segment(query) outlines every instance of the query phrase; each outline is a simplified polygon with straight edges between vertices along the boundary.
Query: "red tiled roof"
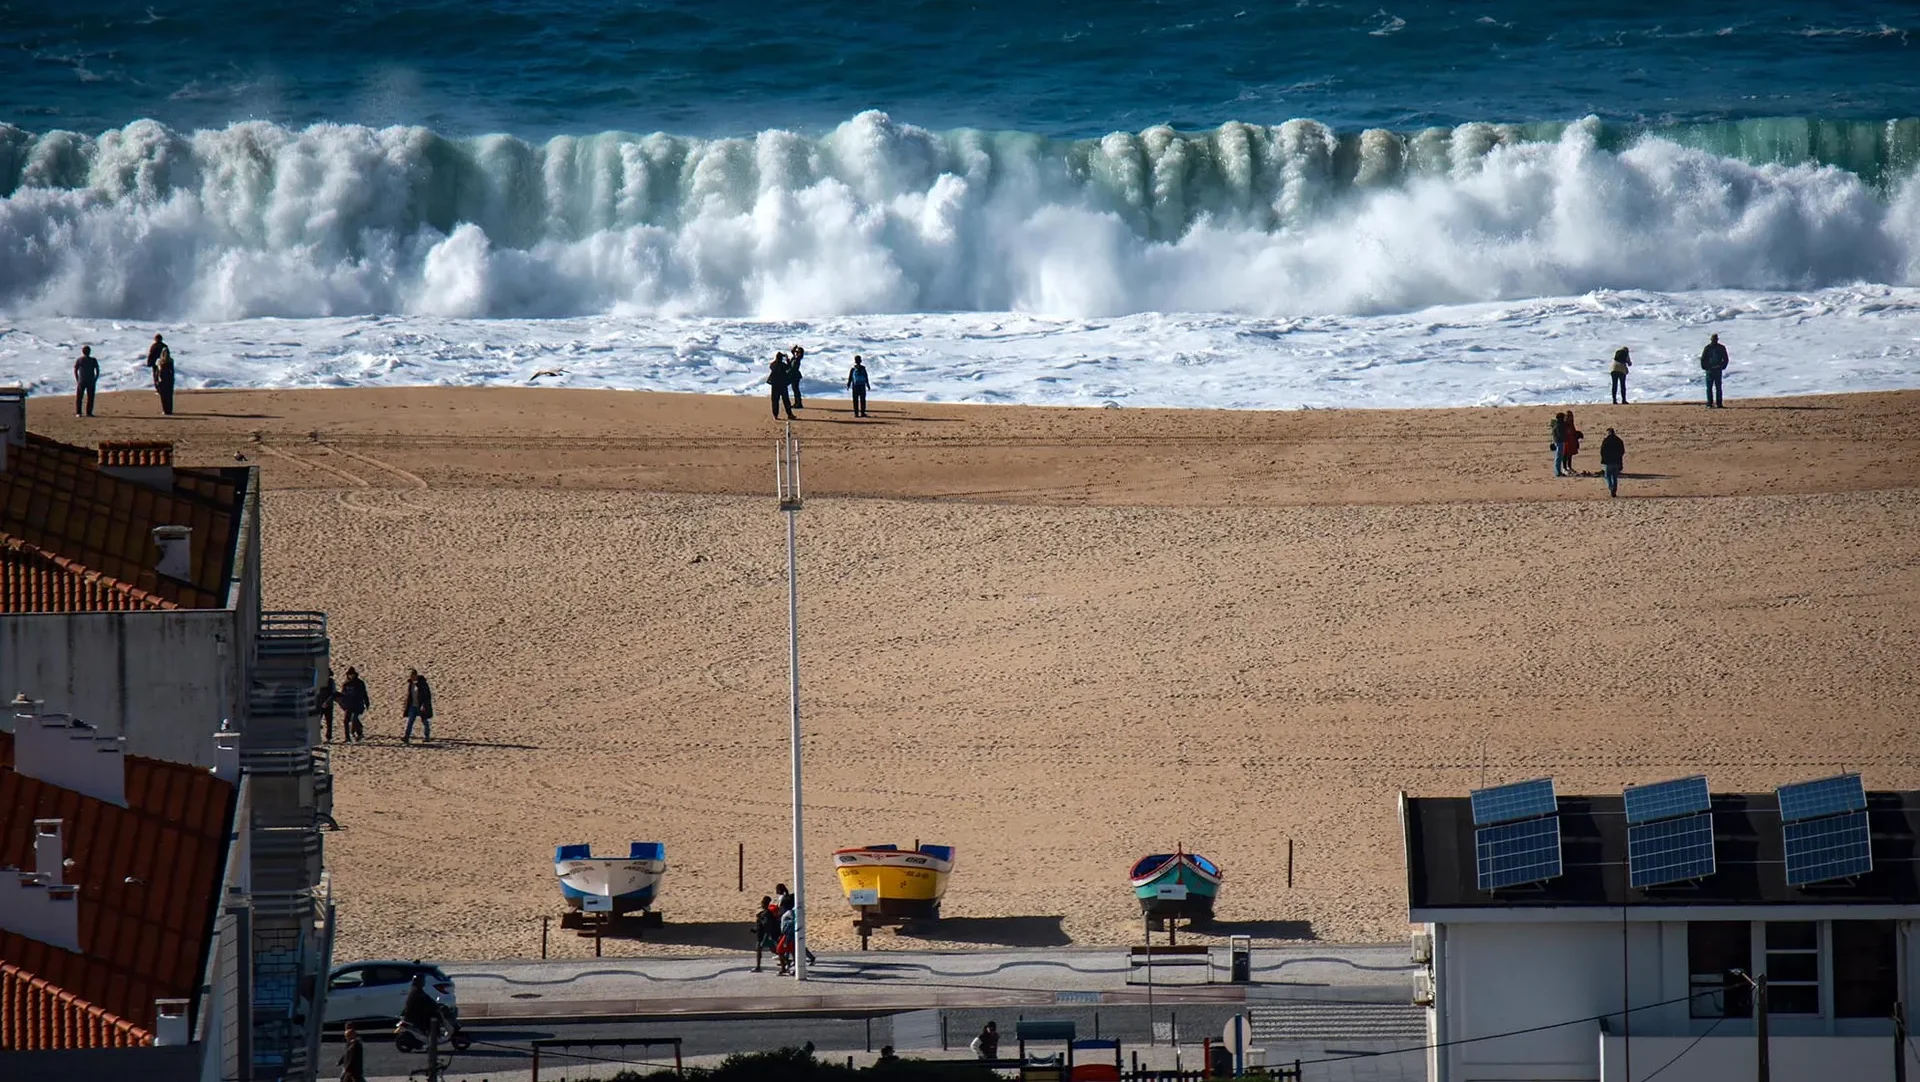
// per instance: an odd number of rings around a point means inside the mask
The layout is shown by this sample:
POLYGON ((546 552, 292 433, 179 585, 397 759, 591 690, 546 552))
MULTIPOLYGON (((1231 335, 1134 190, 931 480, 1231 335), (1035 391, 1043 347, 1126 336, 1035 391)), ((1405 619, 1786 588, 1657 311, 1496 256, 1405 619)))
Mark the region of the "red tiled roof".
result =
POLYGON ((30 867, 36 818, 61 818, 66 855, 74 861, 65 878, 78 886, 79 954, 0 930, 0 965, 7 967, 0 999, 0 1048, 31 1049, 111 1046, 127 1033, 144 1039, 155 1027, 157 998, 195 999, 212 936, 233 811, 235 787, 200 767, 126 755, 126 809, 21 775, 12 769, 14 735, 0 733, 0 866, 30 867))
POLYGON ((176 609, 180 606, 148 592, 90 570, 69 559, 54 554, 0 532, 0 612, 89 612, 176 609))
MULTIPOLYGON (((24 444, 9 448, 7 469, 0 471, 0 532, 122 586, 183 608, 215 608, 223 606, 240 533, 240 504, 249 474, 245 470, 175 469, 172 490, 163 490, 101 470, 94 451, 28 433, 24 444), (156 526, 191 526, 191 582, 158 575, 158 552, 150 533, 156 526)), ((43 611, 98 611, 93 602, 116 603, 109 596, 50 585, 51 593, 33 594, 59 606, 51 609, 15 607, 30 595, 0 592, 0 612, 43 611)), ((164 465, 172 456, 167 444, 105 444, 108 459, 123 465, 164 465)), ((49 572, 41 571, 34 578, 44 585, 49 572)), ((28 573, 15 571, 24 582, 28 573)))
POLYGON ((98 465, 102 467, 170 467, 173 463, 173 443, 161 441, 104 441, 99 444, 98 465))

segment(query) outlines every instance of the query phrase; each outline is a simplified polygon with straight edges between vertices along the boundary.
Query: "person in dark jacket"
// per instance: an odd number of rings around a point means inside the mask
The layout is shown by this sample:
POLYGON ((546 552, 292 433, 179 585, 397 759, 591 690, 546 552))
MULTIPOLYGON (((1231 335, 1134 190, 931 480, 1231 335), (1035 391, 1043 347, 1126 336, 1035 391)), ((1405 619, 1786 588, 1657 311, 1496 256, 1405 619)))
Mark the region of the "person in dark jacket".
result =
POLYGON ((1617 488, 1618 480, 1624 466, 1624 442, 1613 429, 1609 428, 1600 448, 1600 458, 1603 468, 1603 473, 1611 497, 1617 497, 1617 488))
POLYGON ((769 387, 771 398, 772 413, 776 420, 780 418, 782 409, 785 409, 787 419, 793 419, 793 405, 790 397, 791 383, 790 371, 785 353, 777 353, 770 367, 766 382, 769 387))
POLYGON ((755 972, 762 972, 764 954, 776 950, 779 937, 779 911, 771 896, 763 896, 754 918, 753 931, 755 937, 756 953, 755 972))
POLYGON ((344 1029, 345 1046, 337 1062, 341 1069, 339 1082, 366 1082, 364 1048, 355 1025, 349 1022, 344 1029))
POLYGON ((402 743, 410 743, 415 721, 420 721, 423 727, 423 743, 431 741, 431 721, 434 715, 431 690, 427 680, 415 670, 409 669, 408 674, 405 708, 406 725, 402 743))
POLYGON ((167 347, 162 346, 153 374, 155 388, 160 398, 163 414, 170 416, 173 412, 175 373, 173 360, 167 347))
POLYGON ((801 384, 802 380, 801 363, 805 352, 802 346, 794 345, 789 352, 788 373, 793 408, 803 408, 801 384))
POLYGON ((984 1026, 981 1032, 972 1044, 981 1060, 994 1060, 998 1058, 999 1037, 996 1021, 989 1020, 984 1026))
POLYGON ((425 990, 425 976, 417 972, 412 978, 401 1016, 402 1021, 430 1040, 441 1019, 443 1007, 425 990))
POLYGON ((319 693, 317 703, 323 713, 324 721, 324 739, 326 743, 332 743, 336 701, 340 695, 333 672, 329 669, 326 681, 319 693))
POLYGON ((1556 413, 1551 426, 1551 440, 1550 445, 1554 458, 1554 473, 1556 477, 1563 476, 1563 458, 1562 449, 1567 423, 1567 416, 1566 412, 1556 413))
POLYGON ((1627 404, 1627 375, 1632 363, 1628 348, 1623 346, 1616 351, 1610 370, 1610 400, 1616 404, 1627 404))
POLYGON ((149 348, 145 365, 150 369, 156 368, 160 355, 168 348, 163 340, 162 335, 156 334, 149 348))
POLYGON ((83 346, 81 354, 74 362, 74 372, 76 383, 76 398, 75 403, 76 417, 83 416, 90 417, 94 416, 94 402, 100 370, 99 362, 91 353, 90 346, 83 346))
POLYGON ((1699 362, 1705 374, 1707 406, 1712 409, 1724 407, 1722 383, 1724 371, 1729 366, 1729 356, 1725 346, 1719 342, 1717 334, 1712 334, 1708 345, 1703 350, 1699 362))
POLYGON ((349 667, 336 699, 343 713, 344 737, 347 742, 364 741, 363 715, 370 708, 370 699, 366 685, 355 668, 349 667))
POLYGON ((847 384, 852 396, 855 417, 868 417, 867 397, 870 380, 868 371, 864 365, 861 357, 856 354, 847 378, 847 384))
MULTIPOLYGON (((796 912, 797 898, 793 893, 787 891, 783 883, 777 889, 779 896, 778 905, 781 918, 781 929, 783 933, 789 935, 793 935, 793 921, 788 917, 796 912)), ((807 961, 812 964, 817 961, 815 954, 809 948, 806 952, 807 961)))

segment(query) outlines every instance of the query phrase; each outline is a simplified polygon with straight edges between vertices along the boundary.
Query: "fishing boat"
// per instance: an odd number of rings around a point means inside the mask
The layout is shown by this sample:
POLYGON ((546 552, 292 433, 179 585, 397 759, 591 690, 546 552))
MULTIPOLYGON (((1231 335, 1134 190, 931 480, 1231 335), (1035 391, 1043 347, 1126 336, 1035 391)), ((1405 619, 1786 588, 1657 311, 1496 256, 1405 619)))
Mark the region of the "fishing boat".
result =
POLYGON ((626 857, 594 856, 590 844, 564 845, 555 848, 554 869, 562 894, 570 908, 593 913, 606 913, 615 916, 650 910, 655 903, 666 866, 664 843, 635 841, 630 843, 626 857))
POLYGON ((917 845, 911 850, 892 845, 874 845, 837 850, 833 856, 843 892, 864 917, 899 918, 937 918, 954 862, 954 847, 938 845, 917 845))
POLYGON ((1215 900, 1223 874, 1217 865, 1203 856, 1177 850, 1173 853, 1152 854, 1136 861, 1129 872, 1129 881, 1146 915, 1158 918, 1172 917, 1193 920, 1212 919, 1215 900))

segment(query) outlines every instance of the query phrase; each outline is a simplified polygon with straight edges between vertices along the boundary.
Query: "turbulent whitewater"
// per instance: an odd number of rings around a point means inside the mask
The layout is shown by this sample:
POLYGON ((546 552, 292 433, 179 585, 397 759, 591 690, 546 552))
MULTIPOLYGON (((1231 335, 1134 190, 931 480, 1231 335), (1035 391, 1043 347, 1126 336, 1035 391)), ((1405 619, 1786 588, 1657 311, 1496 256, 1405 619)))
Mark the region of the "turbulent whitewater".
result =
POLYGON ((1646 350, 1645 394, 1686 395, 1699 326, 1747 317, 1751 331, 1730 333, 1739 360, 1768 360, 1734 389, 1778 393, 1919 384, 1914 287, 1920 284, 1920 122, 1740 121, 1645 129, 1587 121, 1340 133, 1310 119, 1182 133, 1163 127, 1073 141, 1018 132, 930 131, 869 111, 818 136, 771 129, 748 139, 626 135, 449 138, 422 128, 246 123, 187 133, 145 120, 96 136, 0 129, 0 376, 55 383, 71 347, 152 326, 194 328, 180 344, 184 385, 524 382, 749 392, 770 349, 802 340, 826 366, 862 349, 876 357, 877 393, 913 398, 1182 405, 1458 404, 1578 398, 1616 344, 1646 350))

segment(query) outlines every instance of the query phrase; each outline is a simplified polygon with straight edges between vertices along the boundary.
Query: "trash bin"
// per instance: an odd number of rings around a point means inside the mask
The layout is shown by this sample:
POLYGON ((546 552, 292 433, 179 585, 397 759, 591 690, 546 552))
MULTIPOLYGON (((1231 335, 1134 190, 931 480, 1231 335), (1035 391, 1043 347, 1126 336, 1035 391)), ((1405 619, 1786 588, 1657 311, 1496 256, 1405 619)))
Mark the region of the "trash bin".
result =
POLYGON ((1251 982, 1251 937, 1233 936, 1230 940, 1230 979, 1232 983, 1242 984, 1251 982))
POLYGON ((1218 1078, 1232 1078, 1235 1072, 1234 1055, 1231 1050, 1222 1046, 1216 1045, 1211 1048, 1208 1069, 1209 1077, 1218 1078))

